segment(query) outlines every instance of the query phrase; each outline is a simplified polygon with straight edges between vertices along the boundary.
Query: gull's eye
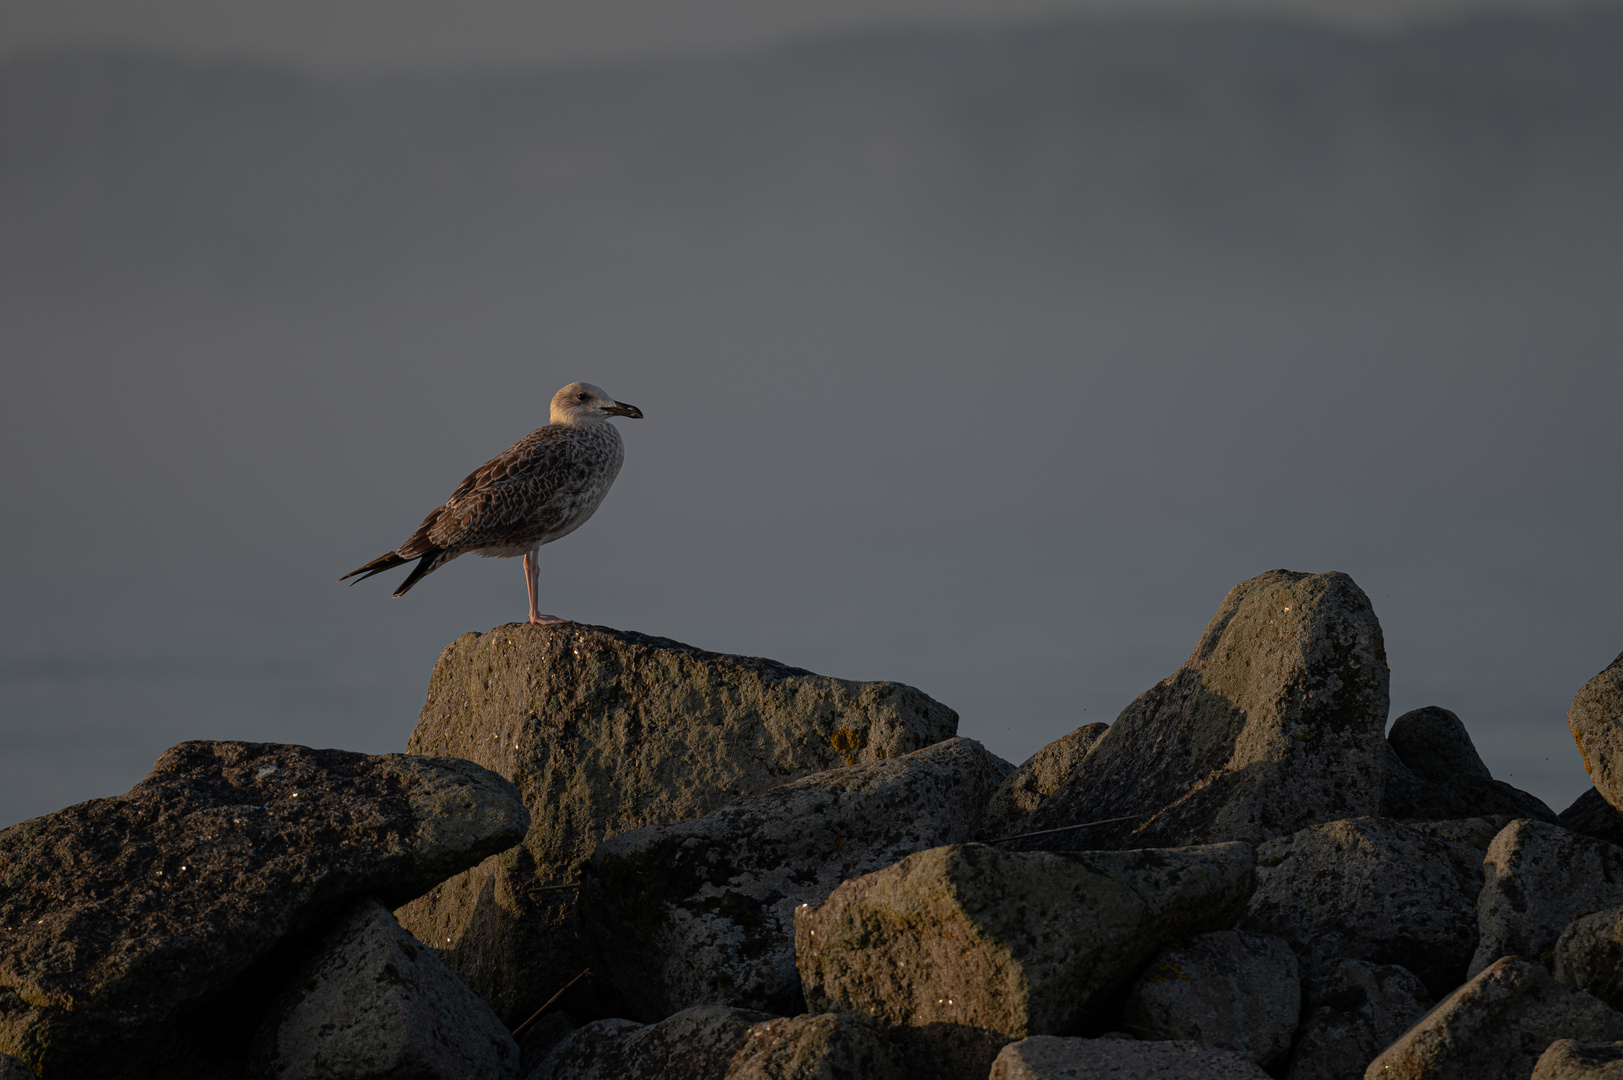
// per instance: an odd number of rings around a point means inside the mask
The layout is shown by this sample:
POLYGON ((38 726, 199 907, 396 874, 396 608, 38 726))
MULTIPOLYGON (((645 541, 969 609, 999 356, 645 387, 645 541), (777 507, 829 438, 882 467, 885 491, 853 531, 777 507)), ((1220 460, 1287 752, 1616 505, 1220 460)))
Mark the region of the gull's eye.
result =
POLYGON ((578 400, 583 401, 588 400, 589 396, 588 394, 583 392, 577 395, 578 400))

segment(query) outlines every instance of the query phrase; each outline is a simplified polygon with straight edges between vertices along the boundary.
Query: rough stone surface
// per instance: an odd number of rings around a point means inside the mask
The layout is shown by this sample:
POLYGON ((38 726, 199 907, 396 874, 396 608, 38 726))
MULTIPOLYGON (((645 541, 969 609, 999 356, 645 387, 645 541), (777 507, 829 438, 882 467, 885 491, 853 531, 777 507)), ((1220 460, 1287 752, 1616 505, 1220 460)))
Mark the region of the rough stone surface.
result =
POLYGON ((1455 991, 1370 1063, 1365 1073, 1367 1080, 1519 1080, 1529 1077, 1538 1059, 1555 1039, 1568 1038, 1599 1041, 1623 1038, 1623 1015, 1585 993, 1570 991, 1559 985, 1541 964, 1507 955, 1455 991))
POLYGON ((1106 1038, 1096 1039, 1036 1036, 1008 1045, 996 1056, 988 1080, 1139 1080, 1262 1080, 1269 1075, 1244 1055, 1196 1042, 1180 1041, 1139 1042, 1106 1038))
POLYGON ((842 884, 823 902, 796 910, 796 958, 810 1009, 857 1013, 896 1031, 926 1076, 981 1078, 1003 1044, 1035 1034, 1064 1034, 1077 1029, 1093 996, 1122 981, 1172 937, 1226 927, 1241 909, 1254 884, 1251 847, 1232 843, 1193 848, 1075 853, 1021 853, 979 845, 946 846, 915 854, 897 864, 842 884))
POLYGON ((772 1018, 768 1014, 720 1006, 701 1006, 681 1011, 654 1025, 640 1025, 624 1019, 609 1019, 586 1024, 562 1040, 527 1080, 716 1080, 725 1076, 733 1059, 746 1045, 751 1028, 772 1018))
POLYGON ((1563 1039, 1552 1043, 1536 1063, 1531 1080, 1623 1080, 1623 1042, 1586 1043, 1571 1039, 1563 1039))
POLYGON ((493 1011, 458 979, 435 956, 401 928, 387 909, 373 901, 360 901, 344 912, 331 929, 303 953, 257 1034, 249 1062, 249 1075, 257 1080, 383 1080, 402 1076, 419 1080, 501 1080, 518 1075, 519 1048, 493 1011))
POLYGON ((724 1004, 785 1014, 799 1013, 804 1003, 795 963, 794 911, 800 904, 825 898, 839 883, 891 864, 916 851, 967 840, 990 792, 1010 767, 971 739, 955 738, 901 757, 819 773, 731 804, 706 818, 636 830, 602 842, 584 869, 578 920, 594 971, 605 973, 625 998, 633 1018, 651 1023, 693 1004, 724 1004))
POLYGON ((1623 905, 1623 849, 1542 821, 1514 820, 1494 839, 1483 862, 1484 882, 1476 904, 1480 941, 1470 966, 1472 976, 1502 956, 1521 956, 1547 960, 1564 930, 1576 915, 1623 905))
POLYGON ((543 1016, 524 1030, 518 1041, 520 1053, 520 1074, 526 1076, 541 1063, 560 1042, 576 1029, 576 1025, 566 1014, 555 1010, 543 1016))
POLYGON ((1377 965, 1357 960, 1341 960, 1327 964, 1305 982, 1303 1022, 1288 1064, 1285 1080, 1361 1080, 1367 1065, 1427 1012, 1434 1004, 1421 979, 1399 965, 1377 965))
POLYGON ((1577 798, 1572 804, 1558 815, 1560 823, 1576 832, 1615 844, 1623 845, 1623 813, 1606 801, 1595 787, 1591 787, 1577 798))
POLYGON ((1389 678, 1380 626, 1364 592, 1344 573, 1304 574, 1276 569, 1231 588, 1183 667, 1130 704, 1061 789, 1030 816, 1032 831, 1143 814, 1139 820, 1017 842, 1031 850, 1099 849, 1166 846, 1230 840, 1257 842, 1293 832, 1310 823, 1377 813, 1382 796, 1389 678))
POLYGON ((1485 855, 1495 837, 1514 819, 1505 815, 1490 816, 1452 820, 1424 820, 1403 822, 1405 827, 1418 834, 1450 843, 1465 845, 1485 855))
POLYGON ((1242 930, 1279 935, 1292 945, 1310 972, 1343 956, 1378 963, 1401 963, 1418 974, 1435 996, 1443 995, 1463 981, 1477 942, 1477 899, 1482 880, 1482 851, 1437 839, 1409 825, 1380 818, 1361 818, 1324 823, 1264 844, 1257 849, 1258 887, 1238 925, 1242 930))
POLYGON ((7 1054, 0 1054, 0 1080, 37 1080, 32 1070, 20 1059, 7 1054))
POLYGON ((723 1080, 910 1080, 909 1066, 903 1051, 872 1025, 846 1014, 824 1013, 763 1021, 750 1028, 744 1043, 734 1057, 723 1080))
POLYGON ((1142 1040, 1190 1040, 1235 1051, 1265 1066, 1283 1057, 1290 1049, 1301 1011, 1301 982, 1297 958, 1285 941, 1277 937, 1226 930, 1203 933, 1167 946, 1153 958, 1130 990, 1122 1012, 1122 1025, 1142 1040))
POLYGON ((1403 819, 1456 819, 1499 814, 1556 821, 1556 814, 1538 798, 1494 778, 1478 754, 1463 723, 1455 713, 1434 705, 1406 712, 1394 722, 1388 735, 1388 780, 1380 811, 1381 816, 1403 819))
MULTIPOLYGON (((515 781, 534 818, 523 844, 448 882, 396 913, 405 927, 428 944, 511 1025, 526 1017, 588 964, 575 936, 575 896, 568 890, 540 892, 536 887, 577 881, 580 867, 601 839, 634 829, 704 816, 731 801, 818 771, 893 758, 954 736, 957 714, 913 688, 890 682, 862 683, 830 678, 768 660, 707 652, 665 639, 576 624, 545 626, 510 624, 482 635, 464 634, 441 653, 409 751, 465 757, 515 781)), ((583 1001, 570 1006, 582 1016, 613 1015, 613 1001, 583 1001)))
POLYGON ((0 1051, 21 1057, 46 1080, 82 1075, 106 1080, 120 1068, 139 1071, 144 1059, 177 1020, 246 975, 284 941, 317 925, 353 897, 376 896, 397 905, 521 838, 529 819, 509 782, 465 760, 399 755, 378 756, 275 744, 200 741, 180 744, 162 754, 150 775, 123 796, 89 801, 0 831, 0 968, 0 1051))
POLYGON ((1623 809, 1623 653, 1576 693, 1568 714, 1569 728, 1574 738, 1591 781, 1604 799, 1614 807, 1623 809))
POLYGON ((1052 795, 1068 780, 1110 725, 1102 723, 1090 723, 1079 727, 1045 746, 1003 780, 991 797, 977 832, 977 839, 989 841, 1024 831, 1028 819, 1042 801, 1052 795))
POLYGON ((1555 946, 1552 971, 1559 982, 1571 989, 1582 989, 1617 1009, 1623 1009, 1623 906, 1575 918, 1562 933, 1555 946))

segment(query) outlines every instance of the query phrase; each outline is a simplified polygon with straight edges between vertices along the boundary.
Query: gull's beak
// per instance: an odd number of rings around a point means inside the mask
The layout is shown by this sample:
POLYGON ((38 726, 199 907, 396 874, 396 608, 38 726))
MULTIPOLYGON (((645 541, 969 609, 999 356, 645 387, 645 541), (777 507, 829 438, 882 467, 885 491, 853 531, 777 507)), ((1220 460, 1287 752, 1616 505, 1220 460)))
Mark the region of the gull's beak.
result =
POLYGON ((617 402, 604 410, 609 415, 639 419, 643 418, 643 413, 636 406, 621 402, 617 402))

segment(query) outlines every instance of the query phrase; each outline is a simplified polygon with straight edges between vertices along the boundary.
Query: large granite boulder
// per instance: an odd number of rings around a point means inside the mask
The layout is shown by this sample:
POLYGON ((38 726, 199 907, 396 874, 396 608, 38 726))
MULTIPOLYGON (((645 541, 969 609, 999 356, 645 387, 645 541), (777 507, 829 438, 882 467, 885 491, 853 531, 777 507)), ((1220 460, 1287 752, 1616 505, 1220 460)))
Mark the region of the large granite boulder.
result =
POLYGON ((1613 806, 1623 811, 1623 654, 1621 654, 1577 692, 1568 713, 1569 728, 1574 738, 1591 781, 1604 799, 1613 806))
POLYGON ((1121 1014, 1122 1026, 1141 1040, 1188 1040, 1233 1050, 1265 1067, 1283 1058, 1290 1049, 1301 1011, 1301 982, 1297 958, 1282 938, 1222 929, 1201 934, 1168 945, 1152 958, 1129 992, 1121 1014))
POLYGON ((1371 1062, 1365 1073, 1366 1080, 1527 1080, 1538 1060, 1554 1040, 1566 1038, 1594 1041, 1623 1039, 1623 1015, 1584 992, 1571 992, 1557 983, 1542 965, 1519 957, 1503 957, 1455 991, 1371 1062))
POLYGON ((385 907, 367 899, 351 906, 322 937, 304 948, 260 1028, 249 1061, 249 1076, 257 1080, 380 1080, 409 1076, 415 1080, 507 1080, 518 1075, 519 1047, 490 1008, 450 973, 434 954, 404 931, 385 907))
POLYGON ((1303 1020, 1286 1069, 1285 1080, 1361 1080, 1368 1064, 1426 1013, 1434 1004, 1423 983, 1411 972, 1399 965, 1376 965, 1365 961, 1344 959, 1324 965, 1305 981, 1303 1020))
POLYGON ((105 1080, 119 1068, 139 1073, 179 1019, 241 982, 290 939, 317 926, 351 899, 370 895, 398 905, 522 838, 529 819, 511 783, 468 761, 407 755, 376 756, 287 745, 200 741, 180 744, 161 755, 150 775, 124 795, 90 801, 1 830, 0 834, 0 968, 0 1051, 22 1058, 45 1080, 84 1076, 105 1080))
POLYGON ((1483 863, 1483 884, 1476 903, 1480 940, 1469 970, 1473 976, 1503 956, 1520 956, 1553 961, 1552 949, 1576 915, 1623 905, 1623 848, 1540 821, 1519 819, 1506 826, 1490 845, 1483 863))
POLYGON ((1030 816, 1042 802, 1057 791, 1071 776, 1110 725, 1102 723, 1090 723, 1079 727, 1045 746, 1005 778, 993 793, 979 826, 976 839, 989 842, 1022 832, 1030 816))
MULTIPOLYGON (((768 660, 707 652, 661 638, 569 623, 554 625, 509 624, 485 634, 465 634, 445 649, 436 665, 422 714, 407 747, 413 753, 463 756, 513 780, 533 818, 523 844, 436 888, 395 914, 410 932, 436 949, 449 966, 514 1025, 589 964, 577 941, 574 893, 545 886, 573 883, 599 841, 632 829, 702 817, 731 801, 819 771, 894 758, 954 736, 958 716, 915 689, 892 682, 862 683, 830 678, 768 660)), ((610 999, 571 1005, 584 1016, 612 1015, 624 1006, 610 999)))
POLYGON ((1127 707, 1065 784, 1030 816, 1029 830, 1036 831, 1139 814, 1133 821, 1016 842, 1026 849, 1054 850, 1168 846, 1229 840, 1257 842, 1293 832, 1311 823, 1377 813, 1382 795, 1389 678, 1381 630, 1367 596, 1343 573, 1304 574, 1276 569, 1231 588, 1184 666, 1127 707))
POLYGON ((1623 813, 1606 801, 1597 789, 1592 786, 1583 793, 1568 807, 1558 815, 1559 823, 1574 831, 1614 844, 1623 845, 1623 813))
POLYGON ((1542 800, 1493 777, 1479 756, 1459 716, 1446 709, 1430 706, 1405 713, 1394 722, 1389 732, 1387 784, 1380 811, 1382 817, 1415 820, 1459 819, 1499 814, 1556 821, 1556 815, 1542 800))
POLYGON ((1036 1036, 1005 1046, 995 1060, 987 1080, 1177 1080, 1265 1080, 1269 1075, 1250 1059, 1235 1052, 1192 1041, 1141 1042, 1109 1038, 1094 1039, 1036 1036))
POLYGON ((1291 944, 1310 972, 1342 957, 1382 964, 1400 963, 1419 975, 1434 996, 1441 996, 1463 982, 1477 943, 1477 900, 1482 880, 1482 852, 1473 847, 1436 838, 1411 825, 1380 818, 1361 818, 1319 824, 1257 847, 1257 888, 1238 924, 1241 929, 1280 936, 1291 944))
POLYGON ((1623 1010, 1623 906, 1585 915, 1573 920, 1562 933, 1555 946, 1552 971, 1559 982, 1571 989, 1582 989, 1617 1009, 1623 1010))
POLYGON ((1553 1042, 1536 1063, 1530 1080, 1623 1080, 1623 1042, 1585 1043, 1570 1038, 1553 1042))
POLYGON ((1170 938, 1226 927, 1240 911, 1254 884, 1250 846, 1233 843, 1192 848, 1076 853, 1007 852, 978 844, 935 848, 841 885, 824 902, 796 910, 796 958, 810 1009, 856 1013, 894 1031, 923 1075, 980 1080, 1003 1044, 1037 1034, 1067 1034, 1079 1028, 1095 996, 1122 983, 1170 938))
POLYGON ((913 852, 967 840, 990 792, 1011 767, 971 739, 955 738, 903 756, 819 773, 735 802, 704 818, 625 832, 600 844, 584 868, 578 920, 594 971, 604 973, 622 993, 633 1017, 650 1023, 692 1005, 723 1004, 793 1015, 804 1001, 795 962, 794 911, 800 904, 823 899, 841 882, 894 863, 913 852))

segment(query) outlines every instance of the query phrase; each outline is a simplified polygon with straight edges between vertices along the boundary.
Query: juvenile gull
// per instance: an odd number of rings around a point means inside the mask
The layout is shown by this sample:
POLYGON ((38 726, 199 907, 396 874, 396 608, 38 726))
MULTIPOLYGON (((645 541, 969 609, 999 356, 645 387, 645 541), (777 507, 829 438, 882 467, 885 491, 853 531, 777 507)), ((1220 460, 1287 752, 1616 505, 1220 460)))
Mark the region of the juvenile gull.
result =
POLYGON ((338 579, 369 577, 417 559, 417 564, 393 595, 399 597, 440 566, 467 552, 496 557, 523 556, 531 624, 566 621, 537 611, 539 547, 574 531, 595 513, 623 464, 623 445, 617 430, 606 421, 613 416, 643 418, 639 408, 616 401, 595 385, 575 381, 557 392, 550 403, 550 421, 467 476, 442 506, 432 511, 404 544, 338 579))

